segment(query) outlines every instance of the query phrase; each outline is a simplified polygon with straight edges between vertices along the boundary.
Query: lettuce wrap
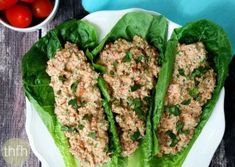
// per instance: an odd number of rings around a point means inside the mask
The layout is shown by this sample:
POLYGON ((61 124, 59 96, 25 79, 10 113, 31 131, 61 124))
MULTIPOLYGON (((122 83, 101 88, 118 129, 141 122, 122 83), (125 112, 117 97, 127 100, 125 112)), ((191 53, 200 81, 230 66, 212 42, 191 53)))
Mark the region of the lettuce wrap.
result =
MULTIPOLYGON (((36 110, 52 136, 56 145, 59 149, 65 162, 65 166, 72 167, 80 166, 78 161, 70 152, 69 148, 69 144, 65 136, 63 131, 61 130, 62 126, 58 121, 54 112, 54 108, 55 100, 53 89, 49 86, 50 78, 46 72, 47 62, 49 59, 53 58, 55 54, 58 49, 62 48, 67 41, 78 45, 82 50, 90 49, 94 48, 97 43, 97 36, 95 27, 86 21, 74 20, 70 20, 58 26, 52 30, 47 33, 47 35, 42 38, 32 46, 30 50, 24 55, 22 62, 23 87, 24 87, 25 94, 36 110)), ((115 141, 113 137, 116 133, 110 115, 111 111, 105 110, 107 112, 106 115, 109 123, 110 149, 113 153, 115 160, 115 155, 119 148, 115 145, 115 141)), ((104 165, 112 166, 112 161, 104 165)), ((104 104, 105 107, 105 101, 104 104)))
MULTIPOLYGON (((136 34, 146 40, 150 45, 156 48, 159 54, 158 65, 162 66, 166 69, 168 69, 168 66, 172 66, 173 61, 169 58, 165 58, 164 55, 165 46, 167 38, 168 24, 166 19, 162 16, 158 16, 152 15, 148 13, 142 12, 131 12, 123 16, 116 24, 113 28, 100 43, 95 49, 88 53, 91 60, 93 63, 98 58, 98 54, 101 52, 104 47, 108 42, 112 42, 120 38, 125 39, 131 41, 136 34), (170 60, 170 63, 167 61, 170 60)), ((146 133, 144 138, 142 139, 138 149, 130 156, 125 158, 120 156, 118 160, 118 166, 134 166, 136 167, 149 166, 149 162, 152 152, 152 126, 151 119, 153 103, 152 98, 150 102, 150 107, 147 115, 146 124, 146 133)), ((107 103, 106 109, 111 111, 111 107, 109 103, 110 101, 110 97, 108 89, 104 80, 101 76, 98 81, 98 84, 105 100, 107 103)), ((105 73, 105 68, 100 65, 96 69, 105 73)), ((151 94, 155 94, 155 88, 151 94)), ((170 54, 167 56, 171 56, 170 54)))
POLYGON ((164 101, 166 94, 167 88, 171 80, 172 74, 172 70, 173 66, 166 70, 162 70, 160 74, 159 81, 156 87, 156 92, 162 92, 155 95, 155 100, 153 112, 153 141, 154 145, 153 150, 154 156, 151 161, 151 166, 182 166, 182 165, 192 146, 195 141, 199 135, 210 116, 219 97, 220 92, 224 84, 226 78, 228 74, 228 66, 231 60, 232 55, 231 46, 227 36, 221 27, 207 20, 200 20, 198 21, 189 23, 184 26, 180 28, 175 29, 171 38, 167 45, 166 55, 171 54, 171 60, 175 59, 176 51, 178 43, 183 44, 191 44, 199 41, 203 43, 208 53, 209 57, 208 61, 212 64, 212 67, 216 73, 216 85, 211 98, 203 107, 199 122, 194 132, 193 137, 185 148, 175 154, 164 154, 160 157, 156 156, 159 152, 159 145, 157 136, 156 131, 160 122, 161 116, 164 110, 164 101))

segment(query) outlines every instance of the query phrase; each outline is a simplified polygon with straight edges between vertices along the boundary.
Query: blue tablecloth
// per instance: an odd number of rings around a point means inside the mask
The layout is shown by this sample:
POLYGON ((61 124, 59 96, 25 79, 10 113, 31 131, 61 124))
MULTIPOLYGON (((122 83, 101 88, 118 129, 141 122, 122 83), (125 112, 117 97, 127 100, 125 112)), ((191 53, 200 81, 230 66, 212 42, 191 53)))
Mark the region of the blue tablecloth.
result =
POLYGON ((84 7, 88 12, 92 12, 100 10, 108 10, 132 8, 135 7, 156 11, 164 15, 171 20, 177 23, 182 25, 187 22, 199 19, 206 18, 211 20, 222 26, 227 33, 232 43, 233 48, 233 52, 235 52, 235 0, 83 0, 82 3, 84 7))

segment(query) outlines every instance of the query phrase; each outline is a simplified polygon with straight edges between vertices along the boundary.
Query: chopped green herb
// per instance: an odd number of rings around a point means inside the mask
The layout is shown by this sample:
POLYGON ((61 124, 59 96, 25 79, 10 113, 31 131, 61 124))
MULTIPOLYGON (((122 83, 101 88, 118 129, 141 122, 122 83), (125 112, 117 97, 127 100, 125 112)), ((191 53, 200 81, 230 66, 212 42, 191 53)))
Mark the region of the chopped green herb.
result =
POLYGON ((60 81, 64 82, 65 80, 66 82, 66 77, 63 75, 62 75, 58 77, 60 81))
POLYGON ((209 67, 200 67, 196 69, 195 69, 192 73, 190 77, 192 78, 190 79, 196 78, 194 77, 199 77, 206 73, 209 69, 209 67))
POLYGON ((106 144, 103 150, 104 152, 108 152, 109 150, 109 146, 107 145, 106 144))
POLYGON ((120 106, 121 104, 120 100, 116 99, 115 98, 112 102, 112 104, 114 104, 116 106, 120 106))
POLYGON ((143 55, 141 55, 137 57, 136 62, 137 63, 138 63, 142 62, 145 58, 145 56, 143 55))
POLYGON ((198 96, 199 92, 200 91, 196 88, 191 88, 193 89, 189 90, 189 95, 194 98, 196 98, 198 96))
POLYGON ((165 111, 170 113, 171 114, 176 115, 174 116, 179 116, 181 112, 178 106, 171 106, 169 107, 165 107, 165 111))
POLYGON ((75 93, 77 89, 78 83, 78 81, 76 81, 71 85, 71 89, 73 93, 75 93))
POLYGON ((184 69, 180 68, 179 70, 178 68, 178 71, 181 76, 185 76, 185 74, 184 69))
POLYGON ((114 71, 110 71, 110 75, 113 76, 115 75, 114 71))
POLYGON ((128 103, 131 108, 134 108, 142 106, 141 105, 141 99, 137 98, 131 99, 133 98, 128 98, 128 103))
POLYGON ((62 126, 61 129, 63 131, 69 132, 73 132, 76 131, 76 128, 74 127, 62 126))
POLYGON ((132 55, 130 51, 128 51, 123 59, 123 62, 130 62, 132 58, 132 55))
POLYGON ((147 104, 150 104, 152 98, 150 97, 152 96, 145 96, 144 99, 147 104))
POLYGON ((131 138, 131 140, 135 141, 139 139, 141 135, 138 129, 137 131, 136 131, 132 134, 130 138, 131 138))
POLYGON ((91 121, 93 116, 92 114, 85 114, 82 119, 85 120, 91 121))
POLYGON ((174 147, 178 142, 178 140, 176 136, 172 131, 168 130, 166 133, 166 135, 167 135, 171 138, 171 142, 170 147, 174 147))
POLYGON ((134 109, 135 112, 141 120, 145 120, 146 118, 145 114, 141 108, 139 107, 135 108, 134 109))
POLYGON ((113 63, 113 66, 116 68, 118 64, 117 60, 116 59, 113 63))
POLYGON ((182 132, 187 135, 190 133, 190 130, 188 129, 182 132))
POLYGON ((145 63, 148 63, 146 64, 150 63, 151 59, 151 58, 152 57, 148 56, 143 57, 145 58, 145 63))
POLYGON ((179 122, 176 123, 176 129, 179 133, 183 133, 184 122, 179 121, 179 122))
POLYGON ((87 102, 85 101, 81 101, 79 106, 77 107, 81 108, 79 107, 84 107, 87 102))
POLYGON ((197 96, 195 99, 196 101, 200 101, 202 97, 201 96, 197 96))
POLYGON ((141 99, 137 98, 133 99, 128 99, 128 103, 130 107, 134 110, 140 119, 145 120, 145 114, 142 109, 142 104, 143 106, 141 99))
POLYGON ((139 84, 134 84, 136 85, 131 86, 131 91, 133 92, 141 88, 143 85, 139 84))
POLYGON ((84 129, 84 125, 81 124, 77 126, 78 129, 83 130, 84 129))
POLYGON ((77 99, 75 98, 73 99, 71 99, 68 103, 69 106, 70 104, 73 108, 77 110, 79 107, 77 103, 77 99))
POLYGON ((189 100, 184 100, 181 104, 185 105, 189 105, 191 103, 191 99, 187 99, 189 100))
POLYGON ((88 138, 89 137, 93 139, 96 139, 96 132, 91 132, 88 134, 88 138))

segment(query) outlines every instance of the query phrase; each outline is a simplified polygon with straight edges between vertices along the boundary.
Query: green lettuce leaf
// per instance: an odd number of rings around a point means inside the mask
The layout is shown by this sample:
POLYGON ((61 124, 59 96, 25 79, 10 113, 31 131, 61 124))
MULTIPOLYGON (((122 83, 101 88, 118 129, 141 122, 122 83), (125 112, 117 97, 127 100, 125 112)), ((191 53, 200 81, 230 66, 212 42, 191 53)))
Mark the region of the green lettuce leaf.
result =
MULTIPOLYGON (((164 155, 161 157, 154 156, 151 161, 151 166, 171 167, 172 166, 177 167, 182 165, 192 146, 195 141, 199 135, 204 126, 208 120, 214 108, 217 101, 225 80, 228 74, 228 66, 231 60, 232 55, 231 46, 227 36, 221 27, 207 20, 198 20, 200 21, 192 22, 187 24, 181 28, 175 29, 171 39, 173 42, 182 43, 188 44, 200 41, 205 45, 207 52, 208 50, 209 60, 213 65, 214 70, 217 74, 217 81, 216 86, 211 99, 205 104, 199 123, 195 130, 194 135, 192 139, 189 143, 187 147, 178 153, 174 155, 164 155)), ((165 87, 163 87, 163 82, 169 84, 169 79, 167 76, 164 81, 164 79, 160 79, 157 86, 159 86, 156 91, 159 92, 164 91, 164 95, 158 95, 162 97, 156 96, 155 101, 156 101, 153 120, 154 126, 153 124, 154 129, 152 130, 156 130, 160 120, 161 114, 163 110, 163 102, 165 94, 165 87)), ((176 49, 175 45, 171 46, 167 45, 166 54, 172 54, 172 59, 174 59, 176 53, 176 49)), ((159 151, 159 147, 156 134, 155 133, 154 139, 154 143, 156 148, 154 148, 154 153, 157 153, 159 151)), ((162 70, 159 78, 161 78, 161 75, 164 75, 164 71, 162 70)))
MULTIPOLYGON (((155 47, 159 51, 160 55, 159 61, 158 62, 161 66, 164 62, 164 54, 165 46, 167 38, 167 33, 168 27, 167 20, 162 16, 157 16, 144 12, 131 12, 126 14, 118 21, 109 34, 106 35, 106 36, 95 49, 90 52, 94 60, 97 59, 98 54, 101 52, 105 45, 109 42, 113 42, 119 38, 123 38, 131 42, 133 38, 136 34, 137 35, 147 40, 149 44, 155 47)), ((152 101, 148 113, 146 123, 146 133, 145 137, 141 140, 139 148, 130 156, 125 158, 120 156, 118 160, 118 166, 122 167, 123 166, 147 167, 149 164, 150 157, 152 154, 152 126, 151 119, 153 103, 152 101)), ((105 100, 109 101, 110 99, 109 92, 106 85, 104 79, 100 78, 98 83, 105 100)), ((110 112, 112 110, 109 108, 110 112)))
POLYGON ((61 130, 61 125, 58 121, 54 112, 54 106, 55 102, 53 90, 49 85, 50 81, 50 78, 46 72, 47 61, 54 56, 56 51, 62 47, 67 40, 73 43, 78 44, 80 48, 85 49, 91 49, 95 46, 97 42, 97 38, 96 31, 95 27, 85 21, 72 20, 64 23, 58 26, 54 29, 47 33, 47 35, 34 44, 30 50, 24 55, 22 62, 22 73, 23 85, 25 94, 29 100, 33 105, 37 111, 41 118, 43 122, 46 126, 54 140, 62 155, 66 166, 73 167, 80 166, 79 163, 69 151, 69 144, 64 134, 61 130))
POLYGON ((168 26, 166 18, 162 16, 157 16, 144 12, 131 12, 126 14, 118 21, 109 34, 106 35, 106 36, 95 49, 91 52, 94 57, 94 58, 98 55, 105 45, 108 42, 117 40, 119 38, 123 38, 127 40, 131 41, 135 35, 137 35, 145 39, 149 42, 149 44, 157 48, 160 54, 161 60, 163 60, 164 53, 167 36, 168 26))

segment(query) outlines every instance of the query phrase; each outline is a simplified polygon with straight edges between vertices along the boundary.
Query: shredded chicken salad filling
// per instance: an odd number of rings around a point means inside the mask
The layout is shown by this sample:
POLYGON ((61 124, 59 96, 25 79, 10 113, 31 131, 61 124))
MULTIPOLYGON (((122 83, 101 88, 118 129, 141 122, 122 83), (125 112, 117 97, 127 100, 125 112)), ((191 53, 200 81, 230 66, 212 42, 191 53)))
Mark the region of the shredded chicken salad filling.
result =
POLYGON ((193 137, 194 131, 200 120, 200 116, 202 112, 203 106, 212 96, 216 83, 216 74, 208 62, 208 58, 207 53, 205 47, 201 42, 190 44, 182 44, 178 46, 178 51, 175 62, 173 76, 172 80, 168 88, 167 94, 165 100, 165 105, 163 115, 162 113, 160 124, 157 130, 160 146, 160 156, 163 154, 175 154, 180 151, 185 147, 193 137))
POLYGON ((70 43, 66 43, 64 48, 56 52, 56 54, 54 58, 48 61, 47 72, 51 78, 50 86, 53 88, 55 96, 55 112, 60 122, 63 126, 62 129, 69 142, 71 151, 74 156, 81 160, 82 164, 85 166, 93 166, 102 164, 110 159, 110 154, 108 151, 108 144, 109 140, 108 135, 108 123, 105 118, 101 100, 102 100, 100 92, 97 86, 97 82, 98 74, 92 69, 83 52, 78 49, 76 45, 70 43))
POLYGON ((149 107, 149 101, 151 90, 155 85, 158 74, 160 69, 157 64, 158 53, 155 48, 149 45, 145 40, 138 36, 134 36, 133 41, 128 41, 124 39, 118 39, 112 43, 108 43, 100 54, 98 62, 106 67, 106 72, 103 76, 108 86, 111 97, 111 106, 118 126, 121 144, 123 150, 122 155, 127 156, 133 153, 138 147, 139 141, 145 134, 145 129, 146 117, 149 107))

